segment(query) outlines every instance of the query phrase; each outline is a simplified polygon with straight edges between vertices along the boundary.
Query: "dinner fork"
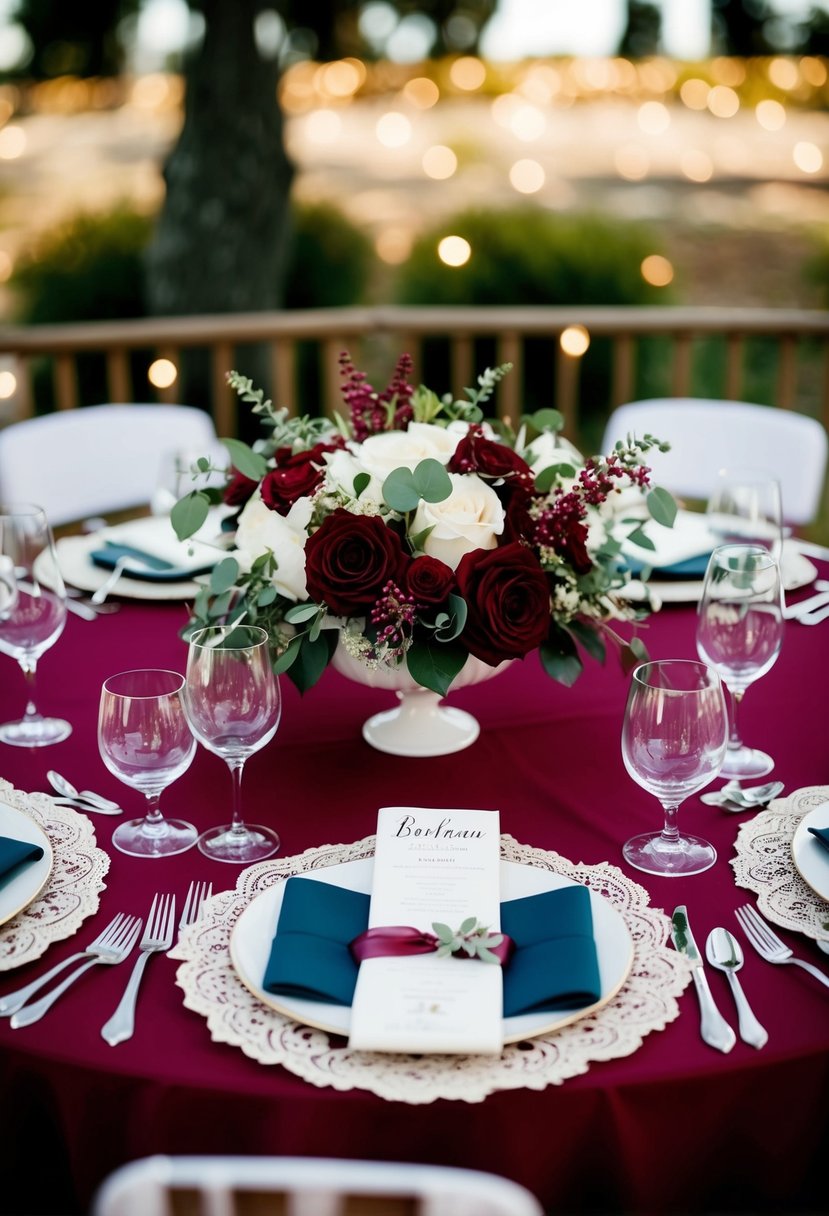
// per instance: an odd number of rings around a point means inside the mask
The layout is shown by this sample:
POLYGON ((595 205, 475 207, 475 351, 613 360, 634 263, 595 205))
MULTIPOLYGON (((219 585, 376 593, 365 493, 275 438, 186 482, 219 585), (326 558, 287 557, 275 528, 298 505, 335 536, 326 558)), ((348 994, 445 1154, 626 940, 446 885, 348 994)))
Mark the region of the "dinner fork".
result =
POLYGON ((829 977, 812 964, 794 956, 792 952, 760 916, 752 906, 744 905, 736 910, 736 916, 752 946, 767 961, 773 963, 789 963, 798 965, 813 975, 829 988, 829 977))
POLYGON ((129 915, 104 945, 97 945, 94 955, 81 965, 50 992, 38 1001, 23 1006, 11 1019, 11 1025, 13 1029, 29 1025, 41 1018, 58 998, 86 971, 97 964, 117 964, 123 961, 130 953, 137 941, 141 930, 142 922, 140 918, 129 915))
POLYGON ((178 927, 180 931, 197 920, 201 912, 202 906, 205 900, 212 896, 212 883, 194 881, 190 885, 178 927))
POLYGON ((130 1038, 134 1031, 135 1010, 139 986, 149 955, 155 952, 166 952, 172 944, 175 915, 175 897, 170 895, 162 896, 156 894, 151 905, 144 934, 139 944, 139 954, 116 1011, 101 1029, 101 1035, 112 1046, 130 1038))
POLYGON ((98 936, 83 950, 68 957, 33 982, 0 998, 0 1016, 10 1016, 23 1006, 27 1000, 67 967, 76 962, 97 954, 100 949, 107 949, 115 939, 127 916, 122 913, 115 916, 98 936))

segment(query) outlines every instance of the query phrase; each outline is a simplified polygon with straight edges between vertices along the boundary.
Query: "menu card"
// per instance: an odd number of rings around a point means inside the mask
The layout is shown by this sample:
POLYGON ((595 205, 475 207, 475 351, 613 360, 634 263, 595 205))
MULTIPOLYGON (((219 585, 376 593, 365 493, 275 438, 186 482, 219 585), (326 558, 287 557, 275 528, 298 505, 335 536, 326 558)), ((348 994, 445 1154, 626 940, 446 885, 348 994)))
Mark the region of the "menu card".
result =
MULTIPOLYGON (((495 933, 500 930, 499 883, 499 815, 497 811, 445 810, 408 807, 386 807, 379 810, 369 928, 406 925, 431 933, 433 922, 442 922, 455 930, 470 916, 495 933)), ((445 1053, 499 1053, 502 1048, 503 975, 499 965, 474 959, 425 955, 366 959, 361 963, 352 1008, 349 1045, 358 1050, 445 1053)))

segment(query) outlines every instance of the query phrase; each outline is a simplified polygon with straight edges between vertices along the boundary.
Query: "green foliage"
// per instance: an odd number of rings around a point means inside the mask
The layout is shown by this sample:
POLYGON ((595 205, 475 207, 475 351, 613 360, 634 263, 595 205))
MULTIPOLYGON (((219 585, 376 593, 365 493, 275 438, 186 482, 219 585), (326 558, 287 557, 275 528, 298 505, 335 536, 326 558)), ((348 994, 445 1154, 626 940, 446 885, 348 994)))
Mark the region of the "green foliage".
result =
POLYGON ((78 214, 41 236, 18 261, 11 285, 19 297, 19 316, 22 323, 33 324, 139 317, 145 315, 142 262, 143 251, 151 235, 153 219, 122 205, 105 214, 78 214))
POLYGON ((501 945, 504 939, 501 933, 491 933, 488 927, 478 922, 476 917, 472 916, 465 919, 456 931, 443 922, 432 922, 432 928, 439 942, 436 953, 440 958, 456 954, 463 955, 491 963, 499 963, 498 956, 493 953, 493 949, 501 945))
MULTIPOLYGON (((670 295, 645 283, 640 268, 644 257, 660 250, 651 230, 641 225, 588 215, 558 216, 539 208, 524 206, 508 210, 468 210, 450 217, 424 233, 415 245, 408 263, 398 272, 395 293, 399 303, 420 305, 637 306, 670 303, 670 295), (439 239, 450 232, 463 236, 473 248, 469 261, 460 268, 447 267, 436 254, 439 239)), ((581 417, 589 422, 590 416, 604 412, 610 385, 610 343, 605 339, 594 339, 581 364, 581 417)), ((554 406, 549 338, 526 340, 523 404, 530 410, 554 406)), ((423 378, 439 384, 449 379, 448 344, 437 338, 426 343, 423 378)), ((493 343, 477 342, 474 359, 483 364, 495 362, 493 343)))
POLYGON ((363 299, 374 258, 371 242, 361 229, 352 224, 342 212, 330 205, 302 205, 295 210, 285 289, 285 306, 294 309, 349 306, 363 299))

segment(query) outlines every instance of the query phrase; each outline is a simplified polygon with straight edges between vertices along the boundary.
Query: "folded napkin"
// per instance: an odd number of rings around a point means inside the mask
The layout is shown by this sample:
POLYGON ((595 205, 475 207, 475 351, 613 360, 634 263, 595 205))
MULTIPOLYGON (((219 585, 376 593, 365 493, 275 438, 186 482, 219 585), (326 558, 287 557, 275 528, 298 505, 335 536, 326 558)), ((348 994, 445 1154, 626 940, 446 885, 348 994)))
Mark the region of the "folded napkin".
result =
POLYGON ((829 851, 829 828, 821 828, 809 827, 808 830, 827 851, 829 851))
POLYGON ((637 573, 645 567, 650 567, 660 576, 687 577, 704 576, 709 557, 719 540, 710 529, 706 516, 695 512, 678 511, 673 528, 667 528, 650 519, 641 525, 641 529, 654 544, 654 550, 645 549, 631 542, 623 541, 622 552, 627 568, 633 573, 637 573))
MULTIPOLYGON (((572 886, 501 903, 501 930, 515 942, 515 951, 504 973, 504 1016, 592 1004, 600 998, 601 986, 592 923, 590 896, 586 887, 572 886)), ((286 882, 278 923, 263 981, 266 992, 345 1006, 351 1005, 358 972, 348 944, 368 927, 370 895, 313 880, 293 877, 286 882)))
POLYGON ((124 574, 141 580, 161 582, 181 580, 211 570, 223 554, 220 548, 194 539, 183 542, 178 540, 168 518, 145 518, 102 530, 97 535, 98 546, 89 554, 94 565, 111 569, 122 556, 130 559, 124 567, 124 574))
POLYGON ((11 877, 18 868, 42 858, 43 854, 43 848, 37 844, 8 837, 0 836, 0 884, 11 877))

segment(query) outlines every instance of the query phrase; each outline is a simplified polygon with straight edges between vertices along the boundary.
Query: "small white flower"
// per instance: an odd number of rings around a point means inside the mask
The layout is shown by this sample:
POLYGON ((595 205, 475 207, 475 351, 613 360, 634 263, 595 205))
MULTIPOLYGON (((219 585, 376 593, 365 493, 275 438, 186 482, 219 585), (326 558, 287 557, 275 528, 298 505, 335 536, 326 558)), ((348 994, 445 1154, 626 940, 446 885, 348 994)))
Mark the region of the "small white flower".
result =
POLYGON ((444 501, 436 503, 420 502, 409 530, 413 536, 428 528, 432 529, 423 543, 424 552, 456 569, 463 555, 473 550, 495 548, 505 526, 505 512, 495 490, 475 474, 449 474, 453 491, 444 501))
POLYGON ((540 435, 524 450, 523 455, 535 476, 551 465, 571 465, 578 470, 584 466, 583 457, 569 441, 546 430, 540 435))
POLYGON ((236 547, 235 556, 242 571, 248 574, 254 560, 269 551, 275 556, 277 567, 272 582, 280 594, 295 601, 301 601, 307 598, 305 567, 305 543, 312 510, 312 501, 304 496, 295 502, 286 517, 268 508, 257 491, 244 507, 239 517, 235 541, 236 547))

